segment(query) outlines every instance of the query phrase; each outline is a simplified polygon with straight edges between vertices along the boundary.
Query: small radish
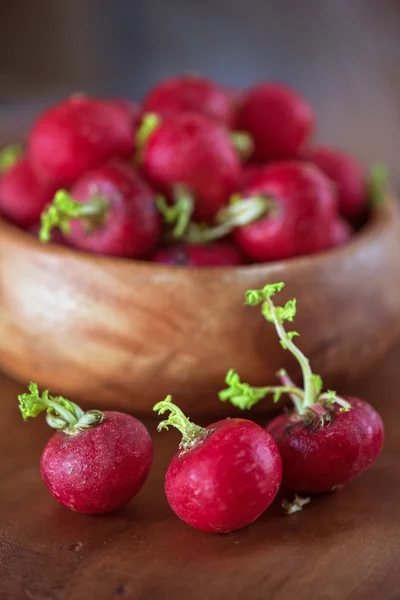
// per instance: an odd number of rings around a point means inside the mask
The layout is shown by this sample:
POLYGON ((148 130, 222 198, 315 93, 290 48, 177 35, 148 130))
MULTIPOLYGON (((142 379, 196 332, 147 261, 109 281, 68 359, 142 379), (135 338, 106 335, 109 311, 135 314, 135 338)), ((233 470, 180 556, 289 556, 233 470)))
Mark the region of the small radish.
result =
POLYGON ((39 175, 33 168, 18 146, 8 146, 0 154, 0 213, 7 217, 12 222, 23 227, 28 227, 38 222, 45 206, 50 203, 57 189, 54 183, 39 175))
POLYGON ((244 97, 239 111, 237 123, 238 128, 249 133, 253 140, 254 150, 251 159, 260 162, 285 158, 295 158, 302 152, 311 137, 314 125, 314 115, 311 107, 306 100, 293 90, 282 84, 268 82, 259 84, 249 90, 244 97))
POLYGON ((152 259, 155 262, 177 266, 197 267, 214 266, 218 267, 227 266, 236 266, 245 264, 246 260, 244 256, 238 248, 231 243, 227 242, 217 242, 203 245, 176 244, 160 249, 156 252, 152 259))
POLYGON ((218 224, 210 228, 190 224, 184 239, 189 243, 200 243, 217 239, 232 232, 236 244, 253 260, 265 262, 313 253, 329 246, 333 221, 337 218, 337 200, 333 186, 327 177, 316 166, 298 161, 282 161, 271 164, 254 175, 249 186, 241 190, 240 195, 235 195, 230 206, 220 211, 216 218, 218 224))
POLYGON ((72 188, 70 193, 65 190, 58 191, 50 207, 43 213, 40 235, 41 242, 48 242, 51 230, 57 226, 66 235, 70 245, 95 253, 121 257, 144 258, 155 248, 161 233, 161 219, 156 207, 155 195, 149 186, 141 178, 129 163, 114 159, 93 170, 89 171, 78 180, 72 188))
POLYGON ((221 86, 203 77, 190 75, 168 79, 153 87, 142 102, 142 110, 146 113, 155 113, 163 119, 177 116, 185 112, 196 112, 231 127, 235 120, 236 113, 235 104, 230 94, 221 86))
POLYGON ((89 169, 93 169, 112 157, 130 158, 134 151, 134 133, 130 112, 122 109, 117 103, 81 95, 75 95, 50 108, 39 116, 30 133, 28 140, 28 156, 36 170, 57 182, 58 186, 69 186, 89 169))
POLYGON ((185 113, 171 118, 153 127, 145 142, 141 155, 144 171, 149 179, 161 191, 173 196, 175 203, 179 203, 182 189, 186 190, 182 207, 184 224, 187 224, 192 212, 195 220, 212 220, 217 212, 228 203, 230 195, 237 189, 241 174, 241 162, 228 132, 219 124, 199 114, 193 113, 185 113))
POLYGON ((247 526, 258 518, 269 506, 277 494, 282 478, 281 461, 277 447, 273 439, 262 427, 251 421, 237 418, 218 421, 204 428, 193 424, 171 400, 169 395, 164 401, 155 405, 154 410, 161 414, 170 411, 170 417, 159 424, 158 430, 166 429, 170 426, 176 427, 182 435, 179 450, 172 459, 167 470, 165 480, 165 490, 168 501, 175 514, 186 523, 199 530, 212 533, 225 533, 247 526))
POLYGON ((144 425, 132 416, 118 412, 92 410, 84 413, 77 405, 62 397, 51 397, 46 389, 40 396, 36 383, 30 383, 29 393, 19 395, 20 408, 24 421, 46 411, 46 419, 48 424, 57 431, 49 440, 41 455, 40 468, 42 479, 52 495, 62 504, 78 513, 97 514, 106 513, 122 508, 137 494, 145 482, 151 466, 153 450, 151 437, 144 425))
POLYGON ((259 388, 242 383, 234 371, 229 372, 226 380, 229 387, 218 395, 222 401, 229 400, 233 404, 243 409, 249 409, 268 394, 273 394, 275 402, 279 400, 282 394, 288 394, 293 401, 294 407, 291 411, 275 418, 267 425, 267 430, 274 438, 281 454, 283 466, 283 488, 303 494, 313 494, 327 492, 341 487, 370 467, 380 454, 384 439, 384 428, 380 415, 367 403, 355 397, 342 398, 332 391, 322 392, 322 379, 311 371, 308 359, 294 343, 293 339, 298 333, 293 331, 287 332, 283 325, 285 321, 292 321, 296 313, 296 300, 290 300, 283 306, 275 306, 271 298, 284 287, 283 283, 267 285, 262 290, 250 290, 246 292, 245 303, 250 306, 260 305, 264 318, 274 324, 283 348, 290 351, 299 363, 303 376, 303 389, 295 385, 283 369, 278 373, 282 386, 259 388))
POLYGON ((307 155, 307 159, 315 164, 334 182, 337 187, 339 206, 339 210, 342 216, 351 221, 358 220, 366 212, 368 203, 367 174, 365 169, 355 158, 343 151, 321 145, 310 150, 307 155))

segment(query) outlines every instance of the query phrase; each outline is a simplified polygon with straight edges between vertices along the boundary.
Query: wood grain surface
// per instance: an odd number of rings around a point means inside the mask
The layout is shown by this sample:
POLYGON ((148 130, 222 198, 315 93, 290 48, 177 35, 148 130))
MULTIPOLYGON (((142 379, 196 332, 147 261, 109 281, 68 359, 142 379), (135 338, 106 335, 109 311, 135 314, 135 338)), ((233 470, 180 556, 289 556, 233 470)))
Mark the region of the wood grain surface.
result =
POLYGON ((339 492, 318 497, 300 513, 286 517, 277 501, 258 521, 243 530, 227 535, 207 535, 192 529, 173 515, 164 497, 163 478, 168 461, 176 450, 178 438, 172 431, 155 434, 155 421, 145 421, 155 439, 155 462, 149 478, 141 492, 125 510, 107 516, 93 517, 74 514, 61 506, 49 495, 39 476, 39 459, 41 451, 50 434, 43 420, 23 423, 18 411, 16 397, 23 387, 0 375, 2 414, 0 422, 0 599, 5 600, 109 600, 116 598, 135 600, 288 600, 398 600, 400 596, 400 577, 398 568, 400 557, 400 421, 398 392, 400 381, 400 343, 389 357, 377 364, 368 377, 347 390, 375 403, 384 418, 387 436, 383 454, 368 472, 339 492))
POLYGON ((274 328, 265 322, 259 310, 244 307, 244 291, 278 281, 285 282, 286 288, 279 298, 279 304, 294 296, 297 300, 296 328, 301 334, 300 345, 316 371, 335 389, 342 379, 364 372, 388 349, 400 331, 400 222, 396 204, 389 202, 349 244, 328 252, 286 261, 240 268, 196 269, 174 268, 158 264, 92 256, 59 246, 44 246, 32 237, 0 221, 0 367, 22 381, 35 380, 42 387, 97 407, 98 403, 143 414, 151 414, 153 405, 170 393, 183 410, 193 414, 220 413, 227 408, 214 400, 230 368, 236 369, 244 380, 256 385, 276 384, 276 371, 283 367, 296 374, 291 354, 282 351, 274 328))

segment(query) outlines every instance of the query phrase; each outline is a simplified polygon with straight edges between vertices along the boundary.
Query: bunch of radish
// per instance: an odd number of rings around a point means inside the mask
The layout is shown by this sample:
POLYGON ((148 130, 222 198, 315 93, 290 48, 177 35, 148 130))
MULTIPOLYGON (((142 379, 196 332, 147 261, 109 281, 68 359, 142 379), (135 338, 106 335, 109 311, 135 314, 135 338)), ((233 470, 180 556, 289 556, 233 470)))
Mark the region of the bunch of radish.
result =
MULTIPOLYGON (((283 306, 274 305, 273 296, 285 286, 280 283, 266 285, 262 290, 248 290, 244 299, 249 306, 261 305, 263 317, 274 324, 282 346, 298 360, 303 376, 303 387, 296 386, 284 369, 278 372, 279 386, 255 387, 243 382, 235 371, 229 371, 226 378, 227 388, 219 393, 220 401, 227 401, 244 410, 249 409, 270 394, 276 403, 284 394, 292 400, 293 408, 272 420, 265 428, 249 420, 241 418, 224 419, 204 427, 196 425, 172 401, 171 396, 153 406, 159 414, 170 413, 167 419, 159 422, 158 430, 176 427, 182 436, 179 448, 168 467, 165 479, 165 493, 172 510, 186 523, 205 532, 224 533, 249 525, 268 509, 281 487, 286 493, 295 493, 293 502, 284 497, 282 504, 289 514, 298 511, 311 500, 310 495, 337 491, 371 466, 380 454, 384 440, 384 426, 379 415, 371 405, 355 397, 342 397, 332 390, 324 391, 321 377, 313 372, 307 358, 293 340, 299 333, 285 330, 284 322, 293 320, 296 313, 296 300, 290 300, 283 306)), ((19 395, 20 409, 24 419, 46 412, 48 424, 57 430, 43 451, 40 466, 42 478, 53 496, 66 506, 78 512, 89 513, 104 513, 120 508, 136 495, 145 481, 152 462, 152 441, 145 427, 136 418, 123 413, 92 410, 85 413, 77 405, 62 397, 52 397, 46 390, 41 396, 36 384, 31 383, 28 393, 19 395)))
POLYGON ((236 94, 202 76, 182 76, 163 81, 151 89, 140 105, 121 98, 102 99, 76 94, 43 112, 29 130, 25 148, 15 145, 6 147, 0 154, 0 215, 39 236, 42 242, 61 242, 88 252, 183 266, 223 266, 273 261, 317 252, 345 243, 368 217, 371 178, 355 158, 338 149, 312 145, 315 118, 311 105, 295 91, 281 84, 265 82, 236 94))

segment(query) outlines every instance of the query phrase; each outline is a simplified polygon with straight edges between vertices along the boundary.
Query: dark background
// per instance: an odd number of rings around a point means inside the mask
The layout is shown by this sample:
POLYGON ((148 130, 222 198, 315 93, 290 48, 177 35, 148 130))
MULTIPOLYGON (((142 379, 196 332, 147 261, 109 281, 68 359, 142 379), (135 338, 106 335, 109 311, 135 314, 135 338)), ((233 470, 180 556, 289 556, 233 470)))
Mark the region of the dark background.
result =
POLYGON ((49 102, 53 97, 72 91, 126 95, 138 98, 158 79, 181 72, 194 71, 213 77, 226 84, 244 86, 258 79, 271 78, 284 81, 300 89, 316 107, 319 123, 318 139, 341 146, 356 153, 366 164, 378 159, 388 162, 395 180, 399 165, 400 135, 399 108, 400 100, 400 2, 393 0, 78 0, 2 0, 0 23, 0 106, 17 108, 23 101, 49 102))

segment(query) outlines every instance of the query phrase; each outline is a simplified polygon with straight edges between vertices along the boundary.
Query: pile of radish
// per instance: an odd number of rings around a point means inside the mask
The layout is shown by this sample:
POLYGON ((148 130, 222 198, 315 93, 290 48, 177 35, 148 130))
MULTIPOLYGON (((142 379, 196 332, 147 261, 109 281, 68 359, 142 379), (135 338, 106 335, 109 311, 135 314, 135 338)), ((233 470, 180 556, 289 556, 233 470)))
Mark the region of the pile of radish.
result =
MULTIPOLYGON (((384 440, 384 426, 379 415, 371 405, 357 398, 340 396, 333 391, 324 391, 321 377, 312 372, 308 359, 294 342, 297 332, 285 330, 284 322, 293 320, 296 313, 296 300, 290 300, 283 306, 274 305, 273 298, 284 286, 282 282, 246 292, 245 303, 250 306, 260 305, 263 316, 274 325, 283 348, 292 353, 299 363, 303 376, 303 387, 296 386, 284 369, 278 372, 279 386, 255 387, 243 382, 235 371, 229 371, 226 378, 227 388, 218 393, 220 401, 228 401, 245 411, 271 394, 276 402, 285 394, 293 401, 293 409, 273 419, 265 428, 247 419, 239 418, 224 419, 204 427, 194 424, 168 397, 154 406, 159 415, 169 412, 168 418, 159 423, 158 430, 176 427, 183 436, 178 450, 169 465, 165 477, 165 492, 171 508, 180 519, 197 529, 211 533, 226 533, 249 525, 268 509, 281 487, 286 495, 281 503, 289 514, 298 511, 311 500, 310 496, 338 490, 370 467, 380 454, 384 440), (293 502, 288 500, 287 493, 294 494, 293 502)), ((85 413, 77 405, 62 397, 51 397, 47 391, 40 394, 36 384, 31 383, 28 393, 19 395, 20 409, 24 419, 46 412, 48 424, 57 431, 49 441, 42 454, 40 465, 41 475, 51 494, 64 505, 78 513, 105 513, 122 507, 139 492, 150 470, 152 459, 152 441, 145 427, 134 417, 123 413, 92 410, 85 413)))
POLYGON ((265 82, 246 90, 232 91, 200 76, 183 76, 163 81, 151 89, 140 105, 121 98, 100 99, 77 93, 43 112, 32 125, 24 148, 15 145, 4 148, 0 155, 0 214, 6 219, 38 236, 42 242, 57 242, 92 253, 185 266, 224 266, 273 261, 322 251, 345 243, 366 220, 371 196, 371 178, 355 158, 338 149, 312 145, 316 119, 312 107, 295 91, 281 84, 265 82))

